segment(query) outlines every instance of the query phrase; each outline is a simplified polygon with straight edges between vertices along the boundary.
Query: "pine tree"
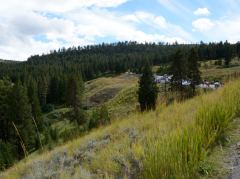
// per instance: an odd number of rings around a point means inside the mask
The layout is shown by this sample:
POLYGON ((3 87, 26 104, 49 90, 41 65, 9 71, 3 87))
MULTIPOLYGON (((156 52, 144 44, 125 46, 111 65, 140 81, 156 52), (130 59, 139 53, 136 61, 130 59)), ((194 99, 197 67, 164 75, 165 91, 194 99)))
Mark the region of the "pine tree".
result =
POLYGON ((48 84, 46 77, 43 76, 43 77, 39 79, 38 84, 38 94, 41 107, 44 107, 46 105, 47 101, 48 84))
POLYGON ((59 100, 59 81, 57 77, 52 77, 54 78, 51 78, 48 90, 47 101, 47 103, 53 104, 57 104, 59 100))
POLYGON ((80 77, 72 76, 69 79, 68 83, 67 92, 67 96, 66 103, 73 108, 73 113, 72 117, 78 124, 79 125, 83 125, 86 121, 86 115, 84 109, 83 111, 82 98, 84 89, 84 85, 82 80, 80 77))
POLYGON ((65 103, 66 95, 67 85, 67 81, 65 75, 63 75, 60 79, 59 85, 58 100, 59 104, 61 104, 65 103))
POLYGON ((9 139, 11 125, 9 117, 9 112, 8 114, 9 108, 8 102, 9 98, 9 94, 11 89, 11 85, 9 81, 5 80, 0 80, 0 128, 1 126, 0 135, 0 140, 4 141, 2 142, 7 142, 9 139))
POLYGON ((30 79, 29 81, 28 88, 28 94, 29 102, 31 105, 32 113, 33 117, 35 120, 39 129, 42 129, 43 125, 43 122, 41 118, 41 110, 40 103, 38 98, 37 85, 35 80, 34 79, 30 79))
POLYGON ((158 88, 156 83, 155 82, 153 74, 149 64, 146 64, 144 68, 143 69, 143 73, 139 81, 138 98, 138 100, 140 104, 141 111, 149 110, 151 109, 155 109, 156 107, 156 103, 158 95, 158 88))
POLYGON ((18 153, 18 158, 21 158, 23 155, 23 151, 22 146, 19 139, 19 136, 17 135, 17 131, 20 135, 22 139, 27 150, 30 151, 33 149, 35 141, 34 128, 33 122, 32 119, 33 117, 31 113, 31 106, 28 99, 27 92, 26 88, 18 81, 16 84, 14 84, 13 88, 10 95, 10 102, 9 100, 10 105, 10 109, 9 114, 12 121, 16 126, 17 130, 16 132, 14 127, 12 128, 13 134, 13 135, 12 139, 14 144, 16 145, 18 153))
POLYGON ((232 56, 231 47, 230 43, 227 42, 227 40, 224 44, 224 54, 225 66, 228 67, 229 67, 229 65, 231 61, 232 56))
POLYGON ((201 79, 201 74, 199 68, 198 60, 198 56, 194 48, 193 47, 190 51, 190 52, 187 63, 188 67, 187 72, 187 76, 188 78, 191 82, 190 86, 192 89, 192 95, 195 95, 195 89, 196 85, 198 85, 200 83, 201 79))
POLYGON ((171 80, 171 84, 172 88, 176 90, 180 90, 182 93, 183 89, 182 80, 186 79, 186 63, 184 59, 184 56, 181 50, 177 50, 177 52, 173 54, 171 58, 172 62, 169 71, 170 69, 170 74, 173 75, 171 80))
POLYGON ((5 169, 11 166, 14 162, 15 158, 15 154, 12 148, 12 145, 9 143, 3 143, 0 139, 0 171, 5 169))
POLYGON ((238 59, 240 60, 240 42, 237 42, 236 47, 236 51, 238 59))

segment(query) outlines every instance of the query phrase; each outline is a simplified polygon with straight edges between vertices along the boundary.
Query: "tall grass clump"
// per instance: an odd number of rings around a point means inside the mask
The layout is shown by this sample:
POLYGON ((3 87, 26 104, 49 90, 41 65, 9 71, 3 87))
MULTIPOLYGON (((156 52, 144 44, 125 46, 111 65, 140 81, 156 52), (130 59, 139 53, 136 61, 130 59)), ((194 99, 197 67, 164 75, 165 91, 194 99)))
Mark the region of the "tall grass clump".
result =
POLYGON ((144 178, 195 178, 199 176, 200 162, 204 160, 209 151, 219 142, 225 137, 225 132, 229 127, 231 120, 239 116, 240 114, 240 82, 238 81, 228 83, 223 89, 222 89, 214 93, 204 96, 198 98, 200 104, 194 117, 194 122, 180 126, 176 130, 172 131, 169 135, 149 137, 146 141, 145 154, 143 165, 143 174, 144 178))

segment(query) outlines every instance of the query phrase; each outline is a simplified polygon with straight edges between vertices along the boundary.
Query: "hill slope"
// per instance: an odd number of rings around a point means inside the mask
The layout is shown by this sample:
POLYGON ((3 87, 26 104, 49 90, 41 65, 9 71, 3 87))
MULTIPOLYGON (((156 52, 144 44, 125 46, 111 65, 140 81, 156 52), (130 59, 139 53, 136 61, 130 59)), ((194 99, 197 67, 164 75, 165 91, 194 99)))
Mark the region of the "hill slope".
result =
POLYGON ((156 111, 140 114, 135 114, 130 116, 124 120, 114 121, 111 125, 96 130, 84 136, 50 152, 32 156, 16 165, 1 175, 4 178, 42 178, 46 177, 59 178, 91 178, 94 176, 102 177, 101 176, 111 177, 115 176, 131 178, 137 178, 144 176, 143 178, 182 178, 195 177, 199 175, 198 171, 201 167, 201 163, 214 146, 216 142, 222 139, 232 119, 239 115, 240 107, 240 82, 235 81, 228 84, 223 88, 213 93, 197 97, 183 103, 177 103, 167 107, 159 105, 156 111))

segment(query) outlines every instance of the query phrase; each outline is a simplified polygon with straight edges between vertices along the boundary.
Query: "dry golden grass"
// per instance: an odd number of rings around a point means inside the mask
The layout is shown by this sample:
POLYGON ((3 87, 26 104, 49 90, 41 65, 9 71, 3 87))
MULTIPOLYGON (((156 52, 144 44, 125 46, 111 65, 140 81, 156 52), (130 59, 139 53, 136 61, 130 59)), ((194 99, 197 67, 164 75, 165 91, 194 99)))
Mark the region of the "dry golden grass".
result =
POLYGON ((138 80, 138 77, 134 75, 123 74, 118 76, 112 77, 103 77, 92 80, 87 82, 85 85, 86 98, 88 98, 100 91, 101 91, 108 88, 115 88, 122 89, 129 86, 129 85, 136 84, 138 80))
MULTIPOLYGON (((193 99, 180 103, 175 103, 168 107, 163 105, 159 105, 156 111, 133 114, 123 120, 113 121, 111 125, 97 129, 86 135, 76 140, 70 142, 49 152, 38 155, 29 156, 26 160, 20 162, 2 174, 3 178, 17 178, 26 173, 33 177, 35 173, 34 162, 39 161, 52 161, 54 155, 66 152, 68 157, 76 156, 76 151, 82 150, 90 156, 89 160, 87 159, 80 159, 82 164, 72 168, 76 177, 90 178, 92 174, 109 178, 113 178, 115 176, 119 176, 129 178, 130 176, 140 178, 192 178, 198 176, 199 163, 205 158, 208 151, 213 147, 215 142, 221 139, 229 125, 231 119, 240 114, 240 82, 236 81, 226 84, 224 88, 208 94, 199 96, 193 99), (94 146, 90 149, 85 149, 89 141, 94 141, 94 146), (104 139, 109 138, 109 140, 104 139)), ((59 168, 53 171, 60 174, 63 178, 71 176, 66 168, 59 168)))

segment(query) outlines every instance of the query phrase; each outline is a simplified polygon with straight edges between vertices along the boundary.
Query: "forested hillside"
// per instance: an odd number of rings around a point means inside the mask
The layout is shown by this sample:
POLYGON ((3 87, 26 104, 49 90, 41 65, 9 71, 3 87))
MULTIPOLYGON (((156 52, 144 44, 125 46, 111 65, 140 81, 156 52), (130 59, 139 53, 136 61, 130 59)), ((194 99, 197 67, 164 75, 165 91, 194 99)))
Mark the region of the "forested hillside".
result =
MULTIPOLYGON (((0 170, 6 169, 15 162, 25 157, 30 153, 47 146, 52 149, 52 143, 63 142, 83 134, 93 128, 105 125, 110 123, 110 116, 114 116, 120 119, 119 113, 125 113, 124 117, 130 112, 135 110, 136 106, 136 93, 137 89, 135 84, 141 73, 148 72, 142 89, 145 91, 141 101, 145 104, 148 91, 148 84, 155 86, 150 68, 146 70, 142 71, 145 64, 154 65, 160 65, 158 71, 173 74, 170 90, 180 91, 181 97, 182 98, 195 96, 195 86, 199 84, 200 80, 200 72, 198 69, 198 61, 205 61, 214 60, 215 65, 226 68, 231 67, 231 61, 233 57, 240 58, 240 43, 234 44, 226 43, 194 44, 158 44, 152 43, 139 44, 135 42, 122 42, 124 43, 106 44, 82 47, 74 47, 67 49, 63 48, 41 56, 33 56, 24 62, 0 62, 0 124, 1 128, 0 135, 0 170), (106 88, 107 84, 104 84, 102 80, 98 86, 84 85, 84 82, 98 77, 109 76, 114 76, 127 71, 135 73, 131 81, 129 75, 125 79, 115 78, 116 84, 110 83, 111 88, 106 88), (65 124, 72 130, 64 129, 62 133, 56 130, 62 128, 53 123, 55 118, 65 120, 65 124), (189 96, 189 88, 185 88, 182 84, 182 79, 189 79, 192 81, 191 86, 192 93, 189 96), (55 110, 63 112, 62 114, 54 113, 50 113, 55 110), (116 99, 106 101, 116 96, 116 99), (167 68, 163 70, 164 65, 167 68), (112 96, 108 99, 106 96, 112 96), (129 84, 129 88, 125 87, 129 84)), ((152 102, 156 103, 159 90, 155 88, 152 102)), ((171 98, 165 94, 166 101, 171 98)), ((154 104, 151 108, 156 108, 154 104)))
POLYGON ((1 64, 0 71, 0 77, 9 76, 12 80, 16 80, 17 76, 23 78, 29 74, 35 78, 40 78, 40 76, 45 76, 48 78, 65 74, 81 74, 84 80, 89 80, 108 73, 115 73, 117 74, 129 70, 138 72, 146 60, 155 65, 171 62, 171 55, 178 49, 180 49, 186 53, 193 47, 197 50, 200 60, 208 60, 225 59, 225 64, 228 65, 232 57, 236 56, 240 57, 240 43, 232 44, 227 42, 212 43, 206 44, 202 42, 199 44, 177 44, 149 43, 141 44, 134 42, 121 42, 113 44, 105 44, 81 47, 64 48, 57 50, 51 51, 50 54, 36 55, 31 57, 25 62, 18 64, 1 64))
POLYGON ((31 81, 35 84, 41 106, 43 107, 47 104, 61 104, 65 103, 66 90, 69 79, 72 75, 85 81, 109 74, 119 74, 123 72, 129 71, 140 73, 142 67, 146 61, 153 65, 158 65, 171 62, 173 58, 172 54, 176 51, 180 49, 183 54, 183 58, 186 59, 191 48, 195 48, 198 54, 199 60, 205 61, 210 60, 219 60, 220 65, 224 59, 224 66, 229 66, 230 62, 233 57, 240 57, 240 43, 232 44, 225 42, 213 43, 205 44, 201 42, 200 44, 168 44, 158 43, 160 44, 150 43, 141 44, 134 42, 121 42, 113 44, 105 44, 81 47, 64 48, 52 51, 50 54, 32 56, 27 61, 19 63, 1 63, 0 68, 0 78, 8 78, 10 81, 15 82, 19 80, 26 85, 31 81))

